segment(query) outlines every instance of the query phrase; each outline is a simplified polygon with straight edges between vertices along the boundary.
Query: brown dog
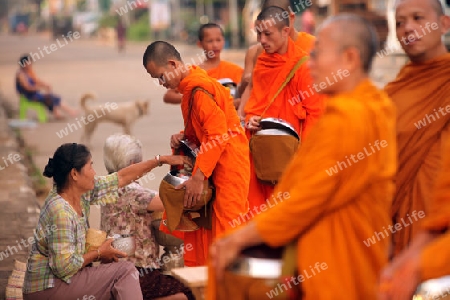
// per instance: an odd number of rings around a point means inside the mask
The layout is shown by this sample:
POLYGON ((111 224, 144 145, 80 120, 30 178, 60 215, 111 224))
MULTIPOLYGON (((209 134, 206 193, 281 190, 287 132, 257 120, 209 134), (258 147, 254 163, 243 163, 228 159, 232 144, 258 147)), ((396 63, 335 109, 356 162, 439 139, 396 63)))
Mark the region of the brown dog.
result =
POLYGON ((138 101, 119 103, 112 103, 108 102, 104 104, 96 106, 86 106, 86 101, 89 99, 95 99, 94 94, 84 94, 80 100, 80 104, 85 113, 84 119, 82 119, 84 126, 84 130, 81 141, 89 145, 91 137, 98 123, 103 122, 111 122, 122 126, 125 134, 131 135, 131 128, 135 121, 148 113, 149 101, 138 101))

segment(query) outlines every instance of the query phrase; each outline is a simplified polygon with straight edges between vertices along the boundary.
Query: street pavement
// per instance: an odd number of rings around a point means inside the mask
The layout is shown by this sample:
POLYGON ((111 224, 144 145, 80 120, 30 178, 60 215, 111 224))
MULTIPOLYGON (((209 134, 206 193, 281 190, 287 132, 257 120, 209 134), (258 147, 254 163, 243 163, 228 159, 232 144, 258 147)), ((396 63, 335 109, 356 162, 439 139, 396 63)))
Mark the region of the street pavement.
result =
MULTIPOLYGON (((61 37, 56 44, 46 34, 22 37, 6 35, 0 35, 0 90, 13 107, 18 108, 18 98, 15 92, 14 80, 18 67, 17 61, 21 54, 33 52, 40 56, 33 65, 37 75, 52 86, 55 93, 59 94, 64 102, 81 110, 79 100, 84 93, 91 92, 97 96, 97 100, 88 104, 103 105, 114 102, 119 103, 141 99, 150 101, 150 114, 137 120, 131 132, 143 143, 144 159, 152 158, 158 154, 170 154, 169 141, 171 135, 180 131, 183 127, 180 106, 164 104, 162 98, 165 92, 164 88, 156 84, 146 72, 142 64, 142 56, 148 43, 128 43, 126 53, 118 53, 114 45, 94 40, 80 38, 70 41, 61 37), (45 45, 52 50, 47 54, 44 49, 45 45)), ((21 129, 26 145, 34 150, 33 160, 39 169, 43 170, 48 160, 53 154, 57 147, 64 143, 79 142, 83 128, 77 125, 80 117, 60 121, 51 121, 31 129, 21 129), (72 131, 62 138, 57 135, 60 131, 68 128, 68 123, 72 123, 72 131)), ((93 135, 91 149, 95 169, 98 175, 106 175, 106 170, 103 161, 102 148, 105 140, 109 135, 123 131, 120 126, 108 123, 100 123, 93 135)), ((373 78, 380 87, 394 78, 403 62, 403 58, 378 57, 374 65, 373 78)), ((175 44, 186 62, 199 62, 202 51, 194 45, 175 44)), ((167 167, 153 169, 150 179, 142 182, 145 187, 157 190, 161 179, 169 169, 167 167)), ((224 50, 222 58, 243 66, 245 50, 224 50)), ((3 211, 0 211, 0 235, 4 236, 9 227, 11 213, 7 217, 3 211)), ((8 192, 10 196, 3 198, 6 208, 9 202, 24 200, 14 197, 14 186, 1 185, 4 193, 8 192)), ((17 236, 9 236, 9 241, 2 239, 0 252, 8 245, 16 245, 17 236)), ((98 210, 93 209, 90 222, 94 228, 98 226, 98 210)), ((33 205, 25 201, 21 208, 24 215, 33 205)), ((0 289, 0 300, 4 290, 0 289)), ((52 181, 47 180, 48 186, 52 181)))

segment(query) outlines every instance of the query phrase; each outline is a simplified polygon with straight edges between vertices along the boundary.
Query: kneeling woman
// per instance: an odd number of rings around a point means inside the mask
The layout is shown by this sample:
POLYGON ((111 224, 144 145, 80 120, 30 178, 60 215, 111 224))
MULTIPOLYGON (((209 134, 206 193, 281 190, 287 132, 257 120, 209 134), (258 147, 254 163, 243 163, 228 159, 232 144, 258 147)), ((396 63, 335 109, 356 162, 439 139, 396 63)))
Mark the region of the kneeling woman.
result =
POLYGON ((43 175, 54 179, 54 188, 49 194, 42 208, 36 231, 36 236, 45 237, 34 241, 27 263, 27 268, 23 290, 25 300, 52 299, 81 299, 86 296, 92 296, 96 299, 113 299, 136 300, 143 299, 139 283, 136 279, 136 270, 133 264, 129 262, 117 262, 119 258, 127 255, 111 247, 111 239, 107 240, 96 250, 85 253, 85 238, 88 227, 90 205, 100 203, 112 203, 118 201, 118 189, 127 185, 163 163, 175 165, 186 163, 185 158, 178 156, 163 156, 136 164, 109 175, 96 177, 91 155, 86 146, 74 143, 60 146, 49 161, 43 175), (101 260, 104 264, 94 267, 88 267, 93 261, 101 260))

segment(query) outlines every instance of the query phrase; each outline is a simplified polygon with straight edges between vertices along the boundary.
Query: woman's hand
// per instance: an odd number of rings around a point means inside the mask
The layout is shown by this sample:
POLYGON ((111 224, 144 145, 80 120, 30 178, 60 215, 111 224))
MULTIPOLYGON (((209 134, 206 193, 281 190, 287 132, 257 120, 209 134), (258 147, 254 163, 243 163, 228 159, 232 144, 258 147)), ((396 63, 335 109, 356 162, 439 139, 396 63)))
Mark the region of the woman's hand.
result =
POLYGON ((191 167, 193 166, 191 158, 187 157, 188 156, 175 155, 172 155, 168 156, 162 156, 161 155, 160 160, 163 164, 174 165, 182 165, 186 164, 191 167))
POLYGON ((178 133, 180 134, 175 134, 171 136, 170 146, 175 149, 179 148, 180 144, 180 141, 184 139, 184 134, 182 133, 178 133))
POLYGON ((253 132, 257 131, 261 129, 260 125, 261 117, 259 116, 252 116, 247 123, 246 126, 247 129, 253 132))
POLYGON ((127 254, 112 247, 111 243, 115 240, 111 238, 108 238, 98 249, 100 253, 100 259, 102 263, 109 263, 114 261, 117 262, 119 258, 122 258, 127 257, 127 254))

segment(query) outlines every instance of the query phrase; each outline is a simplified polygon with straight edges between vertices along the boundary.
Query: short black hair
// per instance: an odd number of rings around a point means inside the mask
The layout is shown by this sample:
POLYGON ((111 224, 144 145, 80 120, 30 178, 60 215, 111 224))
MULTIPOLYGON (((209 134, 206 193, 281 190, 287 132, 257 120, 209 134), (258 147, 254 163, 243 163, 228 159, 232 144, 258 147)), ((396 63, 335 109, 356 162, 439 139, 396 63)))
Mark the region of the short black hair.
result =
POLYGON ((29 54, 24 54, 20 57, 19 61, 19 65, 22 67, 26 66, 24 65, 29 65, 31 62, 31 58, 29 54))
POLYGON ((275 16, 282 16, 282 15, 287 13, 287 11, 277 6, 271 6, 262 10, 258 15, 256 19, 258 21, 265 21, 273 19, 274 21, 274 25, 278 26, 276 27, 280 29, 284 27, 288 27, 290 26, 290 22, 289 18, 278 18, 275 16))
POLYGON ((80 172, 83 167, 84 167, 91 157, 91 154, 89 150, 86 146, 82 144, 72 143, 66 143, 57 148, 52 158, 49 159, 48 163, 45 167, 43 175, 49 178, 53 178, 55 184, 59 193, 62 189, 66 187, 68 180, 68 176, 70 172, 73 168, 80 172))
POLYGON ((262 6, 262 10, 264 10, 264 9, 272 6, 279 7, 287 11, 289 10, 291 5, 291 1, 289 0, 264 0, 262 6))
POLYGON ((152 61, 159 66, 165 65, 169 59, 174 59, 180 61, 182 61, 180 53, 176 49, 173 45, 167 42, 163 41, 155 41, 147 47, 143 56, 143 65, 145 69, 148 62, 152 61))
POLYGON ((208 23, 203 25, 199 28, 198 35, 198 39, 199 41, 203 41, 204 37, 204 33, 205 29, 217 28, 220 29, 222 35, 224 38, 224 32, 221 26, 215 23, 208 23))

